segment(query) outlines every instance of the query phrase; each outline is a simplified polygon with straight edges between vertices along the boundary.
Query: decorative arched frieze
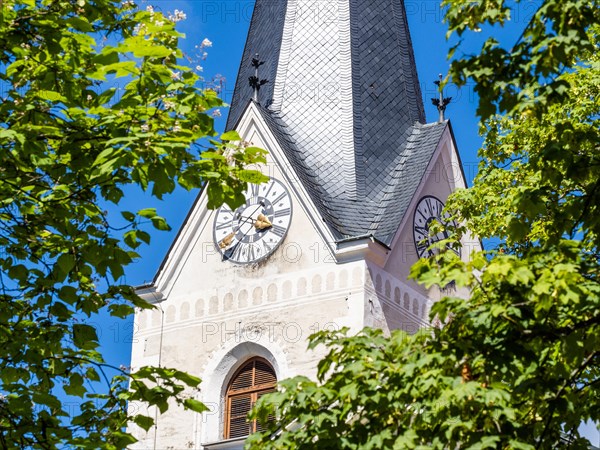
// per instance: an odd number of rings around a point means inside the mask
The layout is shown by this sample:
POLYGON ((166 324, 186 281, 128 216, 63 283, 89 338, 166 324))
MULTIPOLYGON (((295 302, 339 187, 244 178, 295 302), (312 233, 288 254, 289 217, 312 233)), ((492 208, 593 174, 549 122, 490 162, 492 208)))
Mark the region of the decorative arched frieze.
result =
POLYGON ((292 282, 288 280, 286 280, 283 284, 282 293, 282 297, 285 301, 286 300, 290 299, 292 295, 292 282))
POLYGON ((311 289, 312 294, 317 294, 321 292, 322 288, 322 277, 318 274, 313 277, 312 282, 312 291, 311 289))
POLYGON ((352 284, 354 287, 358 287, 362 285, 363 283, 363 269, 360 267, 355 267, 352 273, 352 284))
POLYGON ((204 316, 204 300, 201 298, 197 300, 195 306, 195 317, 199 318, 204 316))
POLYGON ((160 326, 161 322, 161 317, 162 313, 160 309, 156 309, 152 311, 152 321, 151 319, 152 325, 153 327, 157 327, 160 326))
POLYGON ((262 304, 263 294, 263 289, 260 287, 256 287, 253 291, 253 305, 258 305, 262 304))
POLYGON ((326 290, 329 291, 333 291, 335 288, 335 274, 332 272, 331 272, 327 274, 326 281, 326 290))
POLYGON ((166 316, 166 322, 169 323, 173 323, 175 320, 176 313, 176 309, 174 305, 171 305, 167 307, 166 316))
POLYGON ((348 271, 344 269, 339 274, 339 287, 342 288, 346 288, 348 285, 348 271))
POLYGON ((274 302, 277 300, 277 296, 278 290, 276 285, 274 284, 270 284, 267 291, 267 301, 270 302, 274 302))
POLYGON ((400 305, 401 301, 401 292, 399 288, 400 287, 395 287, 394 290, 394 300, 395 304, 400 305))
POLYGON ((213 315, 218 313, 219 311, 219 300, 217 296, 212 296, 209 301, 209 314, 213 315))
POLYGON ((190 306, 189 302, 183 302, 181 306, 180 313, 180 320, 188 320, 190 317, 190 306))
POLYGON ((305 278, 303 277, 302 277, 298 280, 297 285, 297 296, 302 296, 306 295, 307 282, 305 278))
POLYGON ((227 293, 224 297, 224 312, 228 312, 233 310, 234 308, 234 301, 233 294, 231 293, 227 293))
POLYGON ((241 309, 246 308, 248 305, 248 292, 244 289, 242 289, 238 294, 238 308, 241 309))

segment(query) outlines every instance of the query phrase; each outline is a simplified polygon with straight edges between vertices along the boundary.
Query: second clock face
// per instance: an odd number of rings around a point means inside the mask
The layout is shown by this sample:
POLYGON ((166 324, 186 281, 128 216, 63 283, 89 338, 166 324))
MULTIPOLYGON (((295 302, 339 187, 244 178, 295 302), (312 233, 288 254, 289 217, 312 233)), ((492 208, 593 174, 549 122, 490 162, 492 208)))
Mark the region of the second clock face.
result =
POLYGON ((434 196, 426 196, 421 198, 415 210, 413 224, 413 231, 415 244, 418 257, 433 256, 434 252, 430 247, 433 244, 449 237, 448 227, 456 226, 454 221, 442 215, 445 204, 434 196), (430 232, 430 225, 436 219, 443 227, 443 231, 433 235, 430 232))
POLYGON ((217 248, 225 260, 240 264, 248 264, 257 262, 271 255, 283 240, 290 226, 292 214, 292 206, 291 197, 282 183, 272 177, 269 182, 259 185, 249 184, 245 193, 246 203, 233 211, 226 205, 222 206, 217 212, 214 224, 214 240, 217 248))

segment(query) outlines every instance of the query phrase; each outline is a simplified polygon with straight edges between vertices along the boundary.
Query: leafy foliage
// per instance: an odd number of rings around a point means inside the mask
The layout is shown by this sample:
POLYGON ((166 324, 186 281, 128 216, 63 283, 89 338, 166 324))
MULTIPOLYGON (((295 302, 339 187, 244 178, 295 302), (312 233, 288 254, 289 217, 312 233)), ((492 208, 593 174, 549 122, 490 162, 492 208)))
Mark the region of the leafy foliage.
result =
MULTIPOLYGON (((456 245, 468 229, 481 238, 499 238, 503 244, 492 250, 473 253, 467 264, 442 244, 438 255, 418 262, 411 274, 427 286, 453 283, 471 290, 470 300, 447 297, 433 305, 432 316, 445 325, 408 336, 396 330, 389 338, 369 329, 349 338, 345 332, 314 334, 310 346, 327 345, 330 353, 320 362, 317 382, 301 377, 281 382, 279 392, 261 400, 252 415, 264 421, 270 413, 279 419, 266 432, 250 437, 248 448, 295 449, 321 448, 476 449, 586 449, 590 443, 577 432, 582 421, 600 418, 600 256, 599 251, 600 159, 600 82, 598 8, 596 1, 544 1, 513 50, 502 50, 491 40, 484 45, 481 54, 455 62, 453 74, 463 81, 470 76, 477 82, 485 141, 479 173, 472 188, 454 193, 446 206, 460 225, 450 243, 456 245), (510 113, 505 116, 490 115, 497 110, 510 113)), ((450 32, 459 33, 508 20, 511 11, 503 0, 472 2, 447 0, 450 32)))
POLYGON ((95 0, 4 0, 0 5, 0 86, 3 90, 0 113, 0 447, 5 448, 122 448, 135 440, 123 430, 130 419, 147 430, 153 419, 142 415, 128 417, 127 402, 135 399, 165 410, 169 397, 198 412, 205 408, 186 394, 201 381, 178 371, 162 368, 144 368, 132 374, 114 367, 120 374, 111 379, 98 347, 97 331, 85 320, 105 308, 118 318, 133 313, 133 307, 150 308, 121 279, 125 267, 137 258, 136 247, 151 240, 143 225, 148 222, 161 231, 170 227, 155 210, 124 211, 118 206, 129 184, 160 198, 179 185, 191 190, 206 183, 212 208, 225 202, 238 207, 246 179, 258 177, 256 172, 243 168, 248 164, 265 160, 261 150, 234 145, 240 136, 224 135, 225 142, 210 141, 208 151, 198 140, 215 136, 210 110, 223 104, 214 91, 198 89, 199 77, 192 69, 180 65, 179 34, 174 26, 178 18, 169 18, 151 8, 140 12, 131 1, 95 0), (82 399, 76 413, 60 402, 59 390, 82 399), (107 393, 93 393, 88 382, 107 382, 107 393))
MULTIPOLYGON (((560 76, 578 64, 583 53, 594 53, 595 47, 594 38, 588 32, 588 26, 600 20, 600 3, 596 0, 543 0, 524 26, 520 38, 505 49, 494 36, 486 39, 479 53, 458 58, 452 64, 450 74, 452 81, 460 86, 470 79, 475 82, 475 90, 479 97, 478 113, 484 121, 497 112, 513 114, 527 112, 539 115, 544 113, 549 105, 561 103, 568 98, 569 82, 560 76)), ((486 27, 503 26, 513 19, 513 11, 528 1, 485 0, 474 2, 467 0, 443 0, 442 7, 446 9, 445 21, 448 25, 448 37, 455 35, 460 39, 452 49, 450 55, 461 49, 462 40, 467 32, 479 32, 486 27)))

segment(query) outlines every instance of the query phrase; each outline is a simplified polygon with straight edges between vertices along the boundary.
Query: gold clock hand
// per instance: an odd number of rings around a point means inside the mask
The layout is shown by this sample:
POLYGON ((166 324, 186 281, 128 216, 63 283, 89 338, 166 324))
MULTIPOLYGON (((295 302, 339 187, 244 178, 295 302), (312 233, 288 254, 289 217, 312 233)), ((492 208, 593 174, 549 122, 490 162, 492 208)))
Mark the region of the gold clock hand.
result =
POLYGON ((235 232, 232 232, 224 238, 219 242, 219 246, 221 249, 225 249, 230 246, 233 241, 235 236, 235 232))
MULTIPOLYGON (((248 220, 252 221, 252 215, 253 215, 264 205, 260 204, 258 208, 255 209, 249 217, 240 215, 240 218, 243 218, 243 222, 247 222, 248 220)), ((252 228, 249 228, 239 239, 239 241, 243 241, 243 240, 250 232, 252 228)), ((233 237, 237 234, 235 230, 231 235, 231 239, 227 245, 227 246, 232 243, 230 242, 233 241, 233 237)), ((269 228, 271 225, 272 226, 268 220, 262 213, 258 216, 259 220, 261 216, 268 222, 269 222, 269 228)), ((229 237, 228 235, 222 242, 229 237)), ((241 227, 238 227, 238 232, 240 228, 241 227)), ((220 247, 223 248, 225 247, 220 247)))
POLYGON ((255 228, 259 230, 264 230, 269 228, 272 227, 272 223, 269 220, 264 214, 260 214, 254 224, 255 228))

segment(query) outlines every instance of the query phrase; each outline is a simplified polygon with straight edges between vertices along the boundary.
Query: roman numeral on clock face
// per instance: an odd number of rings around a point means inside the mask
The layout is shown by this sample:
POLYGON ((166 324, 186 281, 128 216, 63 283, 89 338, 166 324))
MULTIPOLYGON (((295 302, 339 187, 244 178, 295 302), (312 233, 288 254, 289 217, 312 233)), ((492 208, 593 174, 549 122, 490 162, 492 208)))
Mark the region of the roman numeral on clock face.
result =
POLYGON ((285 234, 287 230, 287 229, 278 225, 274 225, 271 230, 272 233, 280 238, 282 238, 285 234))
POLYGON ((214 228, 218 231, 224 230, 229 228, 233 226, 232 225, 233 216, 225 216, 227 217, 223 217, 222 221, 217 222, 214 228))
POLYGON ((264 255, 269 254, 273 248, 274 247, 264 240, 260 240, 257 245, 259 246, 259 252, 264 255))
POLYGON ((250 196, 253 197, 258 197, 259 195, 260 190, 260 186, 255 184, 250 184, 249 193, 250 196))
POLYGON ((287 208, 283 209, 275 210, 274 215, 275 218, 287 216, 291 214, 291 208, 287 208))
POLYGON ((228 259, 236 261, 240 261, 242 258, 242 253, 244 246, 243 244, 239 243, 236 245, 225 255, 228 259))
POLYGON ((256 259, 256 250, 254 245, 253 244, 249 244, 248 247, 248 255, 247 253, 248 258, 246 258, 250 261, 256 259))
POLYGON ((416 232, 424 237, 427 237, 429 233, 429 231, 428 227, 416 226, 415 225, 414 229, 416 232))

